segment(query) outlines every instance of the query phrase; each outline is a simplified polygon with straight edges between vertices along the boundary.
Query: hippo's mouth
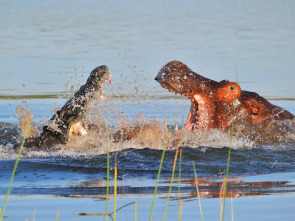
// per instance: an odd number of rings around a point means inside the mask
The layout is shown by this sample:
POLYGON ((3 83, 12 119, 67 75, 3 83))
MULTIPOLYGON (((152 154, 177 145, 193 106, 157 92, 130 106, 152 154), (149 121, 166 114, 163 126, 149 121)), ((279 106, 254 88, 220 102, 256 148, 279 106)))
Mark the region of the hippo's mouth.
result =
POLYGON ((211 128, 211 124, 212 124, 214 120, 215 110, 214 112, 215 105, 211 98, 205 94, 188 92, 182 92, 172 87, 166 86, 166 89, 171 92, 185 96, 189 98, 191 102, 191 105, 186 122, 184 127, 191 131, 195 130, 196 129, 207 130, 211 128))
POLYGON ((156 78, 156 80, 160 83, 162 87, 166 89, 170 92, 172 92, 176 94, 180 94, 181 96, 185 96, 189 98, 191 101, 191 106, 188 117, 186 122, 185 127, 186 128, 190 130, 193 130, 197 124, 199 119, 200 119, 199 114, 199 109, 198 100, 195 99, 193 93, 183 92, 177 88, 170 86, 170 85, 160 81, 160 80, 156 78))
MULTIPOLYGON (((203 117, 202 114, 205 110, 201 108, 204 107, 205 101, 209 99, 197 93, 194 94, 191 90, 185 90, 185 89, 184 85, 178 84, 171 84, 164 80, 164 77, 160 74, 154 79, 156 80, 160 83, 162 87, 166 89, 170 92, 172 92, 176 94, 180 94, 181 96, 185 96, 189 98, 191 102, 191 106, 185 126, 188 130, 194 130, 194 129, 202 127, 202 123, 204 126, 204 121, 208 118, 208 114, 205 118, 205 113, 203 117)), ((208 107, 210 106, 208 100, 206 106, 208 107)))
POLYGON ((185 127, 190 130, 199 129, 204 130, 208 130, 212 128, 225 129, 228 127, 232 118, 228 116, 231 114, 234 100, 239 99, 241 95, 241 90, 239 85, 233 82, 226 81, 226 80, 219 82, 206 78, 192 71, 183 63, 176 61, 172 61, 163 67, 158 74, 155 79, 160 83, 162 87, 168 89, 168 91, 188 97, 191 101, 191 107, 185 127), (223 107, 224 110, 222 114, 217 115, 219 107, 223 107), (229 119, 231 120, 224 120, 229 119))
POLYGON ((166 89, 170 92, 172 92, 176 94, 174 95, 179 94, 182 96, 192 97, 193 94, 188 92, 183 92, 185 91, 181 90, 183 86, 181 85, 175 87, 174 85, 171 85, 165 82, 163 82, 158 78, 156 76, 155 80, 156 80, 160 83, 162 87, 166 89))

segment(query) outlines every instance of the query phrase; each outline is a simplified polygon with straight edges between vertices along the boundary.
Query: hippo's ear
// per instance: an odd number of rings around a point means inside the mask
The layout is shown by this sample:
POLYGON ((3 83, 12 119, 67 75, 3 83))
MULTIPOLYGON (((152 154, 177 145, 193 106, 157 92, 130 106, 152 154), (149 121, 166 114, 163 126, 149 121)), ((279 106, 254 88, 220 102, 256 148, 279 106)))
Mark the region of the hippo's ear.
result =
POLYGON ((249 105, 249 106, 253 115, 258 115, 260 112, 260 106, 258 102, 254 99, 250 99, 245 102, 249 105))
POLYGON ((222 80, 219 82, 221 85, 225 85, 231 81, 227 80, 222 80))

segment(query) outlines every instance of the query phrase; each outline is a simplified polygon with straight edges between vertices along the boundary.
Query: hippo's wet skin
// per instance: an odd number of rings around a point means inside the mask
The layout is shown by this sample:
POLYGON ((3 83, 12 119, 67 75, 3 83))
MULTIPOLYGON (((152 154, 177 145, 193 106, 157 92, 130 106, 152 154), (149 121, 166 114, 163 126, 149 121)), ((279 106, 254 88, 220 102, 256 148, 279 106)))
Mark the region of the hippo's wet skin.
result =
POLYGON ((155 79, 160 83, 162 87, 167 89, 172 92, 187 96, 191 101, 191 108, 185 127, 191 130, 199 129, 204 130, 214 129, 227 130, 232 124, 235 118, 235 124, 252 125, 259 125, 265 127, 275 120, 281 120, 292 119, 295 117, 291 113, 279 107, 272 104, 265 99, 254 92, 242 91, 240 87, 237 83, 225 80, 218 82, 204 77, 192 71, 184 63, 177 61, 172 61, 165 65, 158 74, 155 79))
POLYGON ((39 137, 31 138, 27 139, 25 146, 27 147, 44 148, 46 149, 54 146, 60 144, 64 144, 68 141, 69 133, 72 128, 80 126, 80 121, 85 115, 89 101, 99 94, 101 87, 102 83, 110 79, 110 72, 108 66, 99 66, 92 71, 86 83, 80 87, 80 88, 68 102, 59 110, 56 113, 50 120, 43 128, 43 131, 39 137))

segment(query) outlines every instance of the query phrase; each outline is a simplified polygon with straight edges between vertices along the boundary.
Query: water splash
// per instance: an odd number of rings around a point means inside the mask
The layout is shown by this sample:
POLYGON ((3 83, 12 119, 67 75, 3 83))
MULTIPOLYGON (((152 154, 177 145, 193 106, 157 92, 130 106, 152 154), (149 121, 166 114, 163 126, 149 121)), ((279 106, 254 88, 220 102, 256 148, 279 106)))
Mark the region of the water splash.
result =
MULTIPOLYGON (((128 113, 123 114, 119 109, 123 107, 118 106, 114 100, 107 98, 103 102, 99 99, 92 101, 86 115, 82 120, 82 124, 88 133, 82 136, 79 134, 71 136, 66 144, 53 147, 51 151, 31 149, 26 149, 23 153, 22 158, 59 157, 65 157, 92 156, 105 154, 107 149, 107 145, 105 125, 105 120, 110 121, 111 128, 109 129, 110 137, 110 152, 119 151, 132 148, 135 149, 142 149, 146 148, 153 149, 163 149, 168 138, 168 149, 175 149, 178 143, 183 147, 199 148, 200 150, 208 148, 219 148, 228 147, 230 142, 230 133, 214 129, 209 131, 197 131, 193 133, 184 128, 175 131, 173 126, 169 134, 167 126, 161 122, 151 119, 143 113, 140 113, 131 120, 126 116, 128 113)), ((295 146, 294 132, 295 130, 295 121, 287 120, 289 121, 278 121, 271 125, 268 129, 257 128, 247 128, 242 125, 237 125, 234 130, 235 135, 232 140, 232 148, 239 150, 254 148, 267 148, 274 149, 291 148, 295 146)), ((20 122, 19 125, 1 124, 1 131, 10 131, 6 138, 3 134, 0 150, 0 159, 14 159, 16 156, 13 146, 14 142, 22 136, 22 131, 32 114, 30 110, 21 103, 16 110, 20 122)), ((41 125, 35 124, 30 132, 30 136, 39 136, 41 125)), ((122 106, 127 105, 123 101, 122 106)))
MULTIPOLYGON (((20 136, 23 137, 25 133, 26 127, 27 129, 27 125, 34 117, 34 116, 28 108, 23 107, 24 102, 20 102, 22 103, 16 108, 16 115, 19 119, 20 125, 20 136)), ((32 125, 30 128, 29 133, 28 131, 27 137, 35 137, 41 134, 37 127, 32 125)))
MULTIPOLYGON (((103 100, 96 98, 89 103, 86 116, 82 119, 81 124, 85 129, 87 133, 79 134, 73 133, 66 144, 53 147, 50 151, 27 149, 23 152, 23 158, 58 157, 63 157, 92 156, 105 154, 107 149, 107 145, 105 125, 106 120, 110 126, 109 132, 110 142, 110 152, 120 151, 132 148, 135 149, 163 149, 168 138, 168 149, 175 149, 178 143, 183 147, 199 148, 202 151, 209 147, 217 149, 225 147, 229 147, 231 137, 229 132, 220 131, 215 129, 208 131, 197 131, 193 133, 183 128, 175 131, 172 125, 172 132, 168 132, 168 127, 165 122, 170 122, 167 119, 163 121, 164 114, 171 111, 171 106, 166 107, 162 102, 159 109, 155 108, 155 103, 162 101, 161 99, 149 100, 153 93, 145 91, 144 87, 138 86, 147 80, 144 73, 137 73, 137 79, 133 82, 124 82, 134 89, 135 93, 124 92, 120 86, 116 87, 110 86, 106 84, 103 89, 107 94, 103 100), (148 103, 149 109, 144 108, 142 96, 145 95, 145 103, 148 103), (136 116, 131 114, 130 111, 138 112, 136 116)), ((295 146, 295 120, 273 122, 267 129, 258 126, 252 127, 246 127, 242 125, 235 125, 234 130, 234 136, 232 139, 232 149, 242 150, 252 148, 268 148, 272 149, 287 148, 291 148, 295 146)), ((19 119, 19 125, 1 124, 0 127, 2 134, 0 146, 0 159, 13 159, 16 157, 13 145, 22 137, 25 126, 28 121, 33 115, 30 110, 21 103, 16 109, 16 114, 19 119), (4 131, 10 131, 7 135, 4 131)), ((39 135, 41 131, 42 125, 34 123, 30 132, 30 137, 34 137, 39 135)), ((181 117, 177 116, 177 122, 181 121, 181 117)), ((69 85, 68 88, 75 88, 69 85)), ((73 94, 73 90, 68 94, 73 94)))

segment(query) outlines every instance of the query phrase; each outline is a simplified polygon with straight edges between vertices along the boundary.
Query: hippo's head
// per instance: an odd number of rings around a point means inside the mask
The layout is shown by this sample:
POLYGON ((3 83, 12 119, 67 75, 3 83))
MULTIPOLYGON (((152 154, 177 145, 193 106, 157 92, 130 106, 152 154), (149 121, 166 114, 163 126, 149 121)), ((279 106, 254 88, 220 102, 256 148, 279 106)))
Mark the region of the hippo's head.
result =
POLYGON ((191 130, 196 129, 206 130, 214 128, 225 130, 232 124, 234 117, 239 123, 248 124, 253 124, 266 123, 274 119, 278 120, 283 119, 291 119, 295 117, 292 114, 285 110, 270 103, 265 99, 261 97, 257 94, 252 92, 242 91, 240 87, 237 83, 225 80, 218 82, 204 77, 192 71, 184 63, 177 61, 172 61, 165 65, 158 74, 155 79, 160 83, 162 87, 167 89, 172 92, 187 96, 192 101, 191 109, 185 127, 191 130))

